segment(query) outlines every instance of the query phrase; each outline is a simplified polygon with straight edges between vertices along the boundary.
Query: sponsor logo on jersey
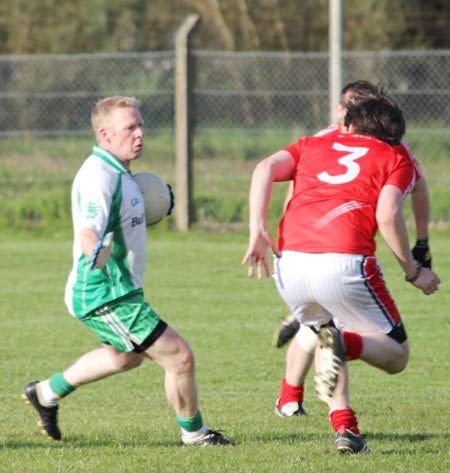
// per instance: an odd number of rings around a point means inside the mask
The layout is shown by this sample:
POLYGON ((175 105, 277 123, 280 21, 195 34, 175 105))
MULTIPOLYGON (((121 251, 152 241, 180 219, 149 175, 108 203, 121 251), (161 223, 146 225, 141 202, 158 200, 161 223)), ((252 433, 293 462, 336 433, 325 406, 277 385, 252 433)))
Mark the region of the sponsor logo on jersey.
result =
POLYGON ((133 207, 139 204, 141 201, 138 196, 136 196, 131 199, 131 204, 133 207))
POLYGON ((99 211, 99 207, 97 203, 91 201, 87 203, 85 210, 85 218, 89 219, 93 219, 97 216, 99 211))
POLYGON ((141 216, 133 217, 131 220, 131 227, 135 227, 144 223, 144 214, 141 214, 141 216))

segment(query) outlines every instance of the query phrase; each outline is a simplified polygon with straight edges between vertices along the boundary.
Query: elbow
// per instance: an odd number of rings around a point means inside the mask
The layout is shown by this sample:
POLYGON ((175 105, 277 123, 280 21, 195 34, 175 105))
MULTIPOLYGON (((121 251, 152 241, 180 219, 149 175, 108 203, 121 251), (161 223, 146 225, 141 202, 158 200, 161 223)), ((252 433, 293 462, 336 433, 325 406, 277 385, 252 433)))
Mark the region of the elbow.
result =
POLYGON ((376 217, 377 223, 380 230, 383 228, 387 228, 395 226, 397 222, 403 218, 402 212, 392 209, 390 211, 386 211, 384 208, 382 212, 377 212, 376 217))

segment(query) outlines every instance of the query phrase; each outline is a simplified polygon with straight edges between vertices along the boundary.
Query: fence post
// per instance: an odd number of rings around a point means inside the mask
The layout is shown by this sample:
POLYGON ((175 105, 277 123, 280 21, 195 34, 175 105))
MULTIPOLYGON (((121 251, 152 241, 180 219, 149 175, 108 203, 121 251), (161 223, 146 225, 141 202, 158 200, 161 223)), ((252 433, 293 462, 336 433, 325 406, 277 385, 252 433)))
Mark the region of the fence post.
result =
POLYGON ((335 106, 340 100, 340 94, 342 86, 342 38, 343 0, 329 0, 329 119, 330 123, 334 123, 337 118, 335 114, 335 106))
POLYGON ((190 38, 200 25, 200 17, 196 15, 189 15, 176 33, 175 52, 175 138, 176 160, 176 228, 181 231, 188 231, 191 222, 193 211, 193 198, 192 145, 191 100, 192 102, 191 77, 192 73, 191 69, 192 63, 190 56, 190 38))

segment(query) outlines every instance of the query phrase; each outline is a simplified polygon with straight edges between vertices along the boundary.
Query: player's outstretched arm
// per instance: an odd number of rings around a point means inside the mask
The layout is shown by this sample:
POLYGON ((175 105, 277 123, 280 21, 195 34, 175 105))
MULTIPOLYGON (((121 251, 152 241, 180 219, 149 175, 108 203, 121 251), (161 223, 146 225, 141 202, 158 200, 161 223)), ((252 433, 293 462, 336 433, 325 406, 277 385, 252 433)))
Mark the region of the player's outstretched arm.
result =
POLYGON ((428 188, 425 178, 422 175, 416 183, 411 193, 412 210, 414 215, 416 230, 416 242, 412 250, 413 257, 420 266, 431 269, 432 267, 432 257, 429 244, 429 230, 430 204, 428 188))
POLYGON ((430 202, 428 188, 425 178, 422 175, 416 182, 411 192, 411 203, 415 221, 416 231, 416 239, 419 240, 428 239, 429 235, 428 231, 429 229, 430 207, 430 202))
POLYGON ((295 166, 292 156, 287 151, 281 150, 258 163, 253 172, 249 195, 249 227, 250 235, 248 248, 242 261, 243 265, 249 264, 248 275, 249 277, 253 276, 255 268, 259 279, 263 278, 263 272, 269 277, 271 273, 268 261, 268 251, 270 247, 275 255, 280 256, 279 250, 273 237, 267 230, 267 214, 272 190, 273 182, 278 181, 286 181, 291 179, 295 166))
POLYGON ((409 249, 409 240, 405 222, 402 213, 404 198, 400 190, 396 187, 392 185, 385 185, 381 191, 377 206, 376 217, 380 232, 405 273, 405 280, 411 283, 422 290, 427 295, 434 293, 438 288, 440 281, 439 277, 431 270, 416 265, 409 249))
POLYGON ((268 260, 268 252, 270 247, 275 255, 279 256, 279 251, 276 243, 272 235, 266 230, 262 229, 260 232, 251 234, 248 248, 242 261, 243 266, 248 264, 248 271, 247 273, 248 277, 252 277, 256 269, 257 279, 262 279, 265 274, 268 278, 272 272, 268 260))

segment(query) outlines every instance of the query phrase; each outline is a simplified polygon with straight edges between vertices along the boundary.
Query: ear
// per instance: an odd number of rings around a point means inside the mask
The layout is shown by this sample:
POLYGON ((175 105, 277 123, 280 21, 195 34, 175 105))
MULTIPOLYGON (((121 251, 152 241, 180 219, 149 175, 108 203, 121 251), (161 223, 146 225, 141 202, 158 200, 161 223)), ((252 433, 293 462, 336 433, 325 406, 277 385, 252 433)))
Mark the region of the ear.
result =
POLYGON ((106 128, 100 128, 97 133, 99 138, 99 140, 108 142, 109 144, 111 141, 111 135, 110 131, 106 128))

